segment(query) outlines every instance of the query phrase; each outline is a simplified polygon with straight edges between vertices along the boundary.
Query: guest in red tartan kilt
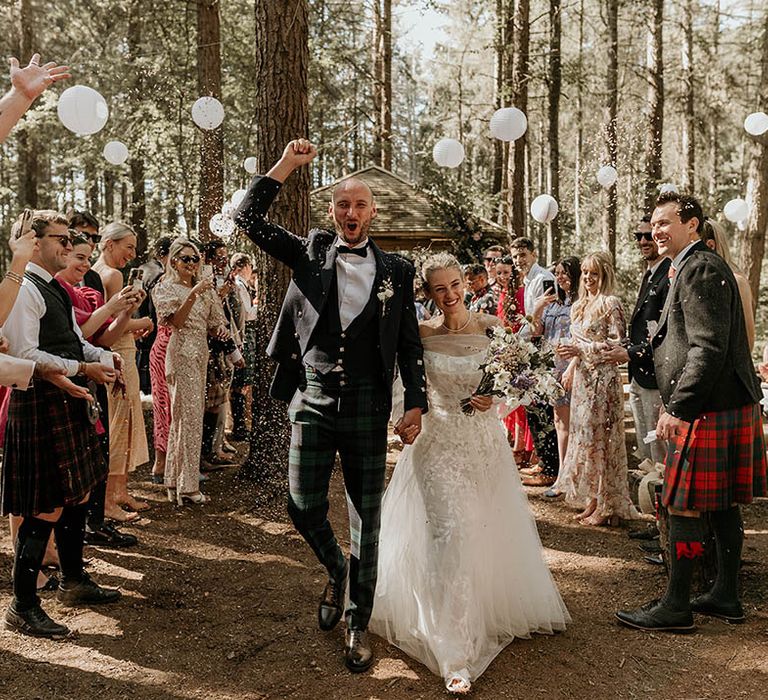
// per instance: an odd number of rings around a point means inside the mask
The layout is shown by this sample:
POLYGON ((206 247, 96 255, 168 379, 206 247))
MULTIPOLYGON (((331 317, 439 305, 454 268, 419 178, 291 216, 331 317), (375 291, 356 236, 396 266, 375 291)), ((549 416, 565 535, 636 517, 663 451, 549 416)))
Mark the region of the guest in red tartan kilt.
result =
POLYGON ((698 200, 688 195, 667 192, 659 197, 650 223, 661 254, 671 258, 669 293, 656 331, 651 337, 656 375, 664 407, 656 428, 657 438, 668 441, 662 501, 669 511, 669 581, 663 597, 638 609, 617 612, 618 621, 642 630, 694 631, 693 613, 707 614, 735 624, 745 619, 737 588, 743 538, 743 528, 739 506, 767 493, 765 448, 759 403, 763 394, 751 359, 738 285, 728 265, 698 238, 707 223, 698 200), (691 579, 697 559, 703 554, 701 513, 706 513, 714 534, 718 572, 712 590, 690 600, 691 579))
POLYGON ((51 532, 55 535, 62 577, 56 597, 66 605, 105 603, 117 600, 121 593, 97 586, 83 570, 83 547, 89 490, 106 477, 107 468, 94 426, 95 418, 88 408, 94 405, 85 382, 114 382, 116 371, 101 364, 102 351, 84 340, 77 325, 69 296, 53 276, 66 266, 67 255, 72 249, 67 217, 52 211, 35 211, 31 223, 39 242, 25 273, 21 291, 4 327, 11 354, 36 361, 36 367, 56 368, 60 373, 47 381, 38 381, 29 391, 12 391, 5 432, 5 451, 0 488, 1 513, 23 516, 16 539, 13 581, 14 597, 3 621, 3 628, 31 635, 55 638, 68 635, 69 629, 52 621, 41 607, 36 592, 37 577, 51 532))

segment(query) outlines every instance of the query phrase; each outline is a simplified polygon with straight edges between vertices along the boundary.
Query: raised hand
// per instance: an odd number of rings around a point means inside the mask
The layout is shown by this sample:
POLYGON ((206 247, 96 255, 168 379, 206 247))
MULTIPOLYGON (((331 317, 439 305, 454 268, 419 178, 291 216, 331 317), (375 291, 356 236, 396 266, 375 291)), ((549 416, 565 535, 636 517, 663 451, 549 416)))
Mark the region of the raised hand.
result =
POLYGON ((283 183, 291 173, 296 169, 311 162, 317 155, 317 149, 311 142, 305 139, 297 139, 288 143, 280 159, 266 175, 271 178, 283 183))
POLYGON ((40 54, 35 53, 26 67, 22 68, 15 57, 9 58, 11 85, 18 91, 31 101, 35 99, 54 83, 71 77, 68 66, 59 66, 53 61, 40 65, 40 54))

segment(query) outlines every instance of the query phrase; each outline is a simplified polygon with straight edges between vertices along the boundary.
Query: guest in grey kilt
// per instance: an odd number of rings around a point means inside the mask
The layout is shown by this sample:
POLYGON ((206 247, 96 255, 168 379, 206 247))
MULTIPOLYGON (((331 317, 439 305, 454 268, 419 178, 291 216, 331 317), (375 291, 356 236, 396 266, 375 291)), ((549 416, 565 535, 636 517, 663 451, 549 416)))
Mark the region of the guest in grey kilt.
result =
POLYGON ((120 592, 99 587, 83 570, 83 550, 88 493, 107 476, 108 468, 95 430, 94 397, 86 390, 86 382, 102 383, 115 381, 116 370, 101 364, 102 352, 119 368, 119 357, 86 343, 76 323, 70 298, 53 276, 64 268, 72 246, 66 217, 53 211, 38 211, 33 213, 31 225, 39 242, 27 267, 19 296, 4 326, 10 353, 60 371, 25 391, 12 391, 5 434, 5 452, 0 489, 3 515, 23 516, 16 540, 13 579, 14 597, 4 619, 3 628, 31 635, 54 638, 66 636, 70 630, 54 622, 42 609, 36 593, 36 581, 51 532, 55 535, 62 576, 56 598, 66 605, 106 603, 120 599, 120 592))
POLYGON ((349 605, 346 611, 345 663, 352 672, 368 670, 373 660, 366 630, 370 617, 376 583, 381 496, 384 491, 387 426, 392 404, 392 386, 396 360, 405 389, 404 414, 394 428, 405 444, 411 444, 421 430, 421 414, 427 410, 423 357, 413 297, 414 266, 399 256, 383 253, 367 235, 376 210, 373 193, 366 183, 350 177, 336 186, 328 211, 337 231, 313 230, 303 238, 267 221, 265 215, 287 177, 296 169, 311 162, 318 152, 312 144, 301 138, 288 144, 279 160, 266 176, 255 177, 236 215, 236 221, 256 245, 292 269, 292 279, 267 353, 278 363, 271 391, 274 397, 288 402, 292 431, 289 465, 289 512, 295 525, 330 574, 318 610, 319 628, 331 631, 342 617, 347 577, 349 581, 349 605), (328 486, 337 452, 340 457, 350 512, 351 552, 349 566, 328 522, 328 486))

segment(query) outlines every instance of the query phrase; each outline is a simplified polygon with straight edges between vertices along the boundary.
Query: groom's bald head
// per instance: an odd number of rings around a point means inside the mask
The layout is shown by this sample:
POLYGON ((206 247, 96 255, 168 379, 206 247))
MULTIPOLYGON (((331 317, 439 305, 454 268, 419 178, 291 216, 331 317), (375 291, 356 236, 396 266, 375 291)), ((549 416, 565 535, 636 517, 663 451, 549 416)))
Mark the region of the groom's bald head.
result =
POLYGON ((328 212, 333 221, 337 234, 349 245, 355 245, 363 242, 367 237, 371 221, 375 218, 377 212, 373 193, 369 185, 362 180, 352 177, 339 182, 334 189, 328 212))

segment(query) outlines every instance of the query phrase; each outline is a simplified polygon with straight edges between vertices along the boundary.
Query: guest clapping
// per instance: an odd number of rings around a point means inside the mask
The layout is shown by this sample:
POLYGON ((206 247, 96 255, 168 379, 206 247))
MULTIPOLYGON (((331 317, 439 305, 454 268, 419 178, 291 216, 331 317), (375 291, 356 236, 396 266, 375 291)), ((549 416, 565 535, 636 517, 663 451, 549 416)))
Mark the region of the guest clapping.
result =
POLYGON ((558 355, 571 361, 563 376, 564 387, 572 391, 569 442, 564 464, 554 488, 565 493, 567 502, 584 509, 576 518, 586 525, 616 525, 621 518, 636 517, 636 512, 630 501, 627 477, 627 459, 623 426, 624 406, 622 384, 617 365, 603 361, 602 351, 611 344, 622 342, 627 332, 620 299, 612 295, 615 280, 613 265, 605 253, 599 252, 586 256, 582 262, 579 297, 573 306, 571 314, 571 343, 561 343, 557 349, 558 355))

